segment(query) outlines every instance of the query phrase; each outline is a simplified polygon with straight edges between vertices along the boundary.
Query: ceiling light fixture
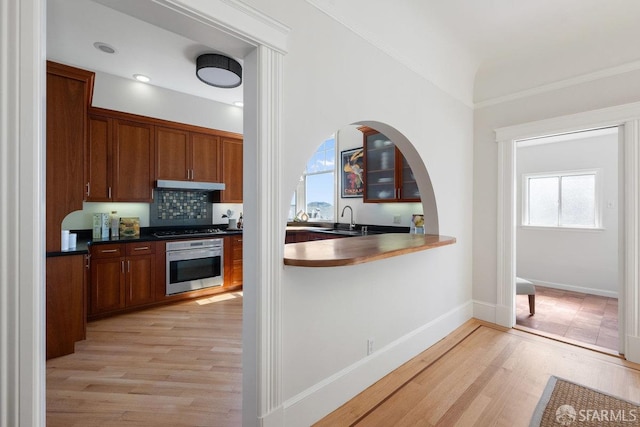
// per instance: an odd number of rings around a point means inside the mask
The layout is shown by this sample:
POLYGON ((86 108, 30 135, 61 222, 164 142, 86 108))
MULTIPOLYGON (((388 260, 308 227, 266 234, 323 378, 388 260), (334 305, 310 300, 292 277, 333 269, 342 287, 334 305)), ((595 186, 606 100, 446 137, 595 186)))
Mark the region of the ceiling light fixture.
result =
POLYGON ((243 105, 244 105, 242 101, 237 101, 233 102, 233 105, 239 107, 243 107, 243 105))
POLYGON ((201 81, 209 85, 221 88, 234 88, 239 86, 242 82, 242 67, 238 62, 231 58, 218 54, 204 54, 197 57, 196 64, 196 75, 201 81))
POLYGON ((145 83, 149 82, 151 79, 148 77, 144 75, 140 74, 134 74, 133 77, 138 81, 145 83))
POLYGON ((95 42, 93 45, 95 48, 105 53, 112 54, 116 52, 115 48, 110 45, 107 44, 102 42, 95 42))

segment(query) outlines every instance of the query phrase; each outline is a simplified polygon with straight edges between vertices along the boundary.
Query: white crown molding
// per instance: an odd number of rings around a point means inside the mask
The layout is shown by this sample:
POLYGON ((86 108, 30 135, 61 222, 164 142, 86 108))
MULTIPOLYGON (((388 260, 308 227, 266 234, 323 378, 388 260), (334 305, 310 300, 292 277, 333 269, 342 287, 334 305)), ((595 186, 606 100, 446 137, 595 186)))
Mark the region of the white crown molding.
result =
POLYGON ((562 80, 506 95, 488 99, 474 104, 475 109, 483 108, 542 94, 601 79, 614 76, 633 71, 640 70, 640 61, 635 61, 629 63, 582 75, 562 80))
POLYGON ((237 0, 151 0, 154 2, 186 15, 197 21, 210 24, 214 23, 216 28, 227 28, 232 35, 240 37, 245 40, 251 40, 254 45, 257 41, 261 45, 266 46, 281 53, 286 53, 290 28, 257 10, 237 0), (251 34, 251 38, 245 38, 245 34, 251 34))

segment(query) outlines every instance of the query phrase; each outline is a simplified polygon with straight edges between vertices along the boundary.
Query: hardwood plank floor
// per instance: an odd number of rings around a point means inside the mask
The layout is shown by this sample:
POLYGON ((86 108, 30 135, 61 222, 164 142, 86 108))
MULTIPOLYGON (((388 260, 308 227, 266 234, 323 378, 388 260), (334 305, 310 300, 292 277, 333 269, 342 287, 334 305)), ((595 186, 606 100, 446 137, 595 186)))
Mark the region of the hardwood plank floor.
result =
MULTIPOLYGON (((48 427, 69 426, 241 426, 241 334, 242 300, 240 294, 217 296, 199 303, 192 301, 96 321, 88 324, 87 339, 77 344, 76 353, 47 361, 47 423, 48 427)), ((640 401, 640 367, 618 358, 518 331, 506 329, 471 320, 418 356, 385 377, 318 423, 318 426, 357 426, 504 425, 527 425, 549 376, 555 375, 635 401, 640 401)))
POLYGON ((515 330, 504 329, 472 319, 457 331, 390 374, 320 421, 315 426, 490 426, 528 426, 535 407, 550 376, 554 375, 640 403, 640 366, 615 357, 515 330))
POLYGON ((87 339, 76 344, 76 353, 47 361, 47 427, 89 426, 241 426, 242 385, 241 351, 242 293, 232 293, 118 316, 89 323, 87 329, 87 339))

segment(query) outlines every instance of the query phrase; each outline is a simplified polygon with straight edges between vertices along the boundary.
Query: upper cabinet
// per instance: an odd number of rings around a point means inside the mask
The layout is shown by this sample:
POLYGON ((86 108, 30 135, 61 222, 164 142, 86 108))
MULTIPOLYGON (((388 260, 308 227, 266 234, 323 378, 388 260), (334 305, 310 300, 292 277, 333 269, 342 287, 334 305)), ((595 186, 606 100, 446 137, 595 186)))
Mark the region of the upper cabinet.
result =
POLYGON ((86 201, 138 202, 152 202, 153 192, 155 153, 154 134, 152 125, 124 119, 93 108, 89 115, 89 135, 87 143, 85 168, 86 184, 86 201))
POLYGON ((91 101, 95 73, 47 61, 47 68, 46 165, 46 209, 47 213, 46 232, 46 251, 60 251, 61 243, 61 225, 63 220, 71 211, 82 210, 84 181, 83 177, 84 149, 87 132, 87 109, 91 101))
POLYGON ((420 196, 416 180, 408 163, 398 148, 387 137, 376 130, 366 127, 360 128, 363 133, 364 165, 365 173, 365 184, 363 202, 368 203, 409 202, 420 202, 420 196))
POLYGON ((222 138, 221 146, 222 168, 222 181, 226 186, 225 190, 221 191, 220 201, 228 203, 242 203, 243 199, 243 143, 242 139, 230 138, 222 138))
POLYGON ((183 180, 213 182, 220 182, 220 140, 218 136, 166 127, 156 126, 156 179, 169 180, 183 180))

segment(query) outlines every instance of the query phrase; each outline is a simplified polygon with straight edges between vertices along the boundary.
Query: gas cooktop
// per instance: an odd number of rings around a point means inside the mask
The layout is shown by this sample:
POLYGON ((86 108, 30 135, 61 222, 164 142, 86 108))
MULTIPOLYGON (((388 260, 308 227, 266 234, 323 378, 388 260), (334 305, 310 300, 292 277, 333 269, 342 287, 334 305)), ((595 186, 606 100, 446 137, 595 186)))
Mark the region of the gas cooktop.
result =
POLYGON ((169 238, 174 238, 194 236, 207 236, 224 233, 224 231, 217 228, 212 228, 208 229, 193 229, 171 230, 156 231, 152 234, 156 237, 169 238))

